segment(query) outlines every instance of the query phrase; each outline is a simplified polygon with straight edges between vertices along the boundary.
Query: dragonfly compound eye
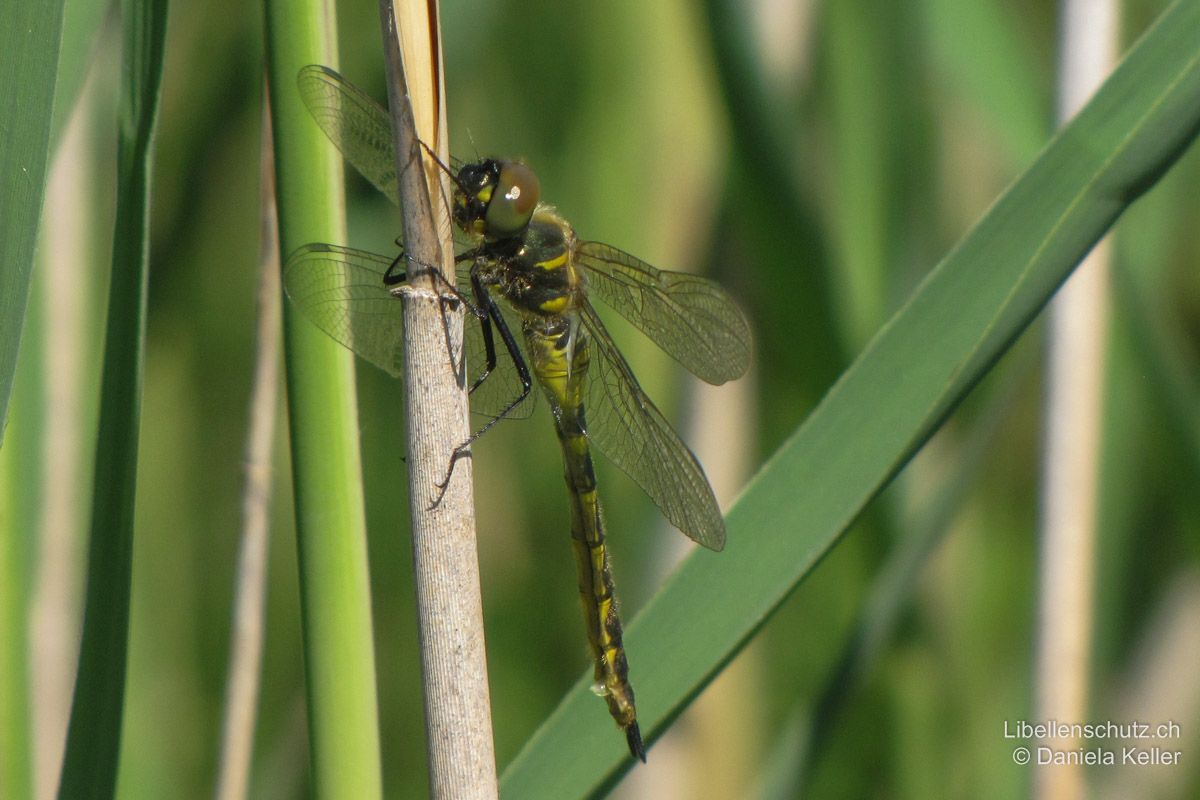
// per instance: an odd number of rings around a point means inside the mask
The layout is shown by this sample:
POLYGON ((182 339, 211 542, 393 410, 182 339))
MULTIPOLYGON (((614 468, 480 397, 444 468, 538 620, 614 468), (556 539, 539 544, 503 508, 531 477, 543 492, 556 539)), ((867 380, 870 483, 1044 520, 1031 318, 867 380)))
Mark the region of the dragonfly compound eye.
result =
POLYGON ((520 234, 529 223, 540 196, 540 184, 536 175, 529 167, 518 162, 502 162, 498 180, 487 208, 486 219, 489 235, 496 238, 504 238, 520 234))

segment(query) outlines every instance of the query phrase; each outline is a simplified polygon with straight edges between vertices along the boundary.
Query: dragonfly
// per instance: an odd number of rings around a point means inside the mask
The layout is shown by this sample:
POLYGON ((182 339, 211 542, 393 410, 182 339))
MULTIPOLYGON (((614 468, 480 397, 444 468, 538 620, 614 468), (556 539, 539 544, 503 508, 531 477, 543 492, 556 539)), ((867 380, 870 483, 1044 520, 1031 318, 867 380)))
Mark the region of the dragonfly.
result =
MULTIPOLYGON (((641 387, 591 302, 598 299, 624 317, 691 372, 712 385, 741 377, 750 365, 752 345, 749 321, 718 284, 696 275, 660 270, 610 245, 578 239, 571 225, 540 198, 538 176, 521 161, 484 158, 439 165, 453 184, 450 208, 458 239, 456 294, 471 312, 464 338, 472 410, 489 421, 454 452, 456 456, 497 420, 530 415, 535 379, 549 404, 561 448, 570 503, 570 530, 595 679, 593 690, 604 699, 634 758, 646 760, 624 646, 592 453, 593 446, 634 480, 679 530, 707 549, 722 550, 726 539, 724 521, 701 465, 641 387)), ((319 328, 369 362, 397 377, 402 373, 403 324, 396 292, 412 265, 403 254, 391 257, 331 244, 315 243, 302 246, 286 260, 284 279, 287 296, 319 328)), ((398 202, 390 116, 370 96, 327 67, 310 64, 297 76, 301 97, 314 119, 351 165, 394 202, 398 202)))

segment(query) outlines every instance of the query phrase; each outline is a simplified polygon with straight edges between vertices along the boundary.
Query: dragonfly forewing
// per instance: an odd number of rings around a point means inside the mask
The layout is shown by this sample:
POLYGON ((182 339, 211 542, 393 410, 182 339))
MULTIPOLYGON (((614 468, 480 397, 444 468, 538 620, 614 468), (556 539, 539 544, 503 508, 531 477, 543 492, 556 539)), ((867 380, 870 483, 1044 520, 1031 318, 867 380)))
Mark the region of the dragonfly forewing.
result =
MULTIPOLYGON (((399 206, 391 122, 388 112, 367 94, 334 71, 321 65, 307 65, 300 70, 298 80, 302 100, 320 128, 358 172, 395 204, 399 206)), ((457 170, 462 163, 456 159, 451 159, 451 168, 457 170)), ((441 202, 449 209, 449 197, 442 197, 441 202)), ((450 230, 454 238, 460 238, 456 230, 450 230)))
POLYGON ((322 130, 354 168, 394 203, 399 204, 390 118, 386 111, 368 95, 333 71, 321 65, 308 65, 301 69, 298 79, 302 100, 322 130))

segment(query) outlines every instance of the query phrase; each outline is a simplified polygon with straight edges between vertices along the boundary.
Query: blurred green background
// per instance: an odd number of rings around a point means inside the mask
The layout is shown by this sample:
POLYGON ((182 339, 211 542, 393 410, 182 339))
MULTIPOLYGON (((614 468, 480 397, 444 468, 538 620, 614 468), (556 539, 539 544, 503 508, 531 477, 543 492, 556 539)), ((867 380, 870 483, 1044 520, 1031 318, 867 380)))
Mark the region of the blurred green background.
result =
MULTIPOLYGON (((725 503, 798 424, 878 327, 1036 153, 1052 132, 1056 5, 1041 0, 778 2, 446 2, 441 8, 453 152, 524 157, 540 174, 544 194, 585 237, 608 241, 665 268, 698 270, 719 279, 747 310, 757 333, 755 371, 738 385, 702 394, 653 346, 616 321, 613 329, 645 387, 697 448, 725 503)), ((1031 770, 1013 765, 1003 723, 1031 717, 1040 413, 1040 326, 1035 325, 789 601, 631 777, 627 796, 792 797, 897 797, 1024 797, 1031 770), (838 662, 889 565, 901 576, 866 657, 839 673, 838 662), (926 542, 907 571, 894 566, 897 545, 912 538, 926 542)), ((258 5, 218 0, 173 6, 153 193, 150 304, 131 645, 120 792, 125 799, 211 796, 227 664, 253 336, 259 215, 262 25, 258 5)), ((1091 707, 1097 721, 1161 708, 1182 727, 1183 764, 1161 773, 1098 770, 1088 774, 1099 797, 1139 781, 1136 796, 1195 797, 1200 790, 1200 697, 1150 680, 1161 669, 1192 685, 1200 646, 1200 393, 1199 195, 1200 159, 1193 151, 1118 224, 1106 401, 1091 707)), ((475 448, 476 497, 497 757, 503 769, 586 666, 558 451, 543 405, 533 420, 500 426, 475 448)), ((43 470, 54 452, 90 451, 100 322, 86 298, 103 296, 111 213, 113 84, 118 38, 110 24, 100 35, 90 80, 83 91, 66 193, 46 206, 43 254, 67 246, 67 269, 37 274, 6 450, 26 426, 54 429, 66 440, 30 445, 22 463, 43 470), (75 301, 76 393, 55 401, 40 394, 40 375, 72 367, 51 361, 28 331, 53 305, 75 301), (60 299, 61 280, 82 288, 82 300, 60 299)), ((427 779, 410 565, 401 385, 360 361, 360 400, 385 786, 389 798, 423 797, 427 779)), ((278 435, 265 658, 251 797, 305 797, 308 783, 302 657, 286 437, 278 435)), ((670 568, 678 536, 632 482, 600 465, 619 592, 629 619, 670 568)), ((29 548, 29 587, 66 597, 41 645, 72 662, 91 459, 82 468, 45 491, 64 518, 55 550, 29 548)), ((384 95, 376 4, 341 4, 341 72, 379 99, 384 95)), ((368 184, 348 174, 349 245, 391 253, 399 216, 368 184)), ((1126 2, 1122 42, 1129 43, 1167 3, 1126 2)), ((69 683, 35 667, 36 678, 69 694, 69 683)), ((34 520, 43 496, 21 498, 34 520)), ((631 652, 632 676, 651 668, 631 652)), ((42 723, 66 712, 37 706, 42 723)))

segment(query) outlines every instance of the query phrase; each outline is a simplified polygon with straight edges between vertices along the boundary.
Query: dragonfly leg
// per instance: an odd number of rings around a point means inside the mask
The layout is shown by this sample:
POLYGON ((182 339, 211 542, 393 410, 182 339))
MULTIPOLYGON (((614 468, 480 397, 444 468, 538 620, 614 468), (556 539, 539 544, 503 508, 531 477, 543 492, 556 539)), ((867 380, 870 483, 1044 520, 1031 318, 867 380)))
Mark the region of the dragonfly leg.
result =
MULTIPOLYGON (((449 299, 456 303, 461 302, 475 320, 480 323, 486 348, 487 368, 482 376, 475 380, 468 393, 473 392, 496 364, 494 344, 492 338, 489 313, 485 305, 488 296, 482 286, 473 278, 472 282, 475 302, 471 301, 458 287, 446 280, 439 270, 432 271, 435 283, 439 283, 453 298, 440 297, 444 333, 447 351, 450 355, 459 386, 465 384, 466 366, 465 349, 461 360, 455 361, 446 309, 449 299)), ((457 306, 452 304, 450 311, 457 310, 457 306)))
POLYGON ((407 254, 402 243, 402 239, 398 238, 395 244, 400 248, 398 254, 393 260, 385 272, 383 278, 383 282, 385 286, 394 286, 407 280, 407 272, 396 272, 397 267, 403 262, 407 263, 408 259, 407 254))
POLYGON ((391 287, 407 281, 410 271, 414 276, 421 275, 432 275, 434 281, 444 284, 452 294, 462 300, 459 290, 442 276, 441 271, 436 265, 421 261, 409 255, 404 248, 403 240, 398 238, 395 242, 400 251, 385 271, 383 278, 384 285, 391 287), (401 263, 414 265, 415 269, 399 271, 401 263))
MULTIPOLYGON (((473 272, 471 276, 471 286, 477 308, 474 309, 475 315, 479 320, 485 348, 485 367, 469 389, 469 393, 473 393, 486 379, 497 366, 497 358, 488 304, 490 297, 479 276, 473 272)), ((509 347, 509 353, 513 354, 513 349, 509 347)))
MULTIPOLYGON (((421 266, 421 274, 430 275, 435 284, 440 285, 443 290, 439 299, 445 341, 447 350, 460 386, 465 382, 466 358, 456 359, 451 341, 449 321, 446 315, 447 309, 452 312, 457 310, 457 303, 461 302, 474 317, 485 325, 484 332, 485 340, 490 341, 490 329, 486 324, 489 313, 476 302, 474 304, 458 287, 444 277, 439 269, 415 260, 408 256, 403 249, 402 239, 397 239, 395 244, 402 249, 384 273, 383 282, 386 286, 394 286, 407 280, 407 272, 398 272, 397 269, 402 262, 407 262, 421 266), (448 299, 445 294, 452 295, 448 299)), ((477 380, 471 391, 475 389, 481 381, 477 380)), ((457 256, 456 261, 462 260, 462 256, 457 256)), ((463 255, 474 257, 469 253, 463 255)), ((494 365, 494 360, 489 362, 494 365)))
MULTIPOLYGON (((445 478, 437 485, 439 492, 430 507, 430 511, 439 505, 447 489, 457 462, 462 458, 469 455, 471 445, 496 424, 507 416, 529 396, 532 385, 531 373, 521 354, 515 337, 494 300, 474 276, 472 280, 476 295, 476 299, 486 318, 482 320, 488 366, 484 376, 497 364, 497 355, 491 337, 493 323, 516 369, 522 387, 520 393, 498 414, 473 433, 452 451, 445 478)), ((477 380, 471 392, 482 382, 477 380)))

